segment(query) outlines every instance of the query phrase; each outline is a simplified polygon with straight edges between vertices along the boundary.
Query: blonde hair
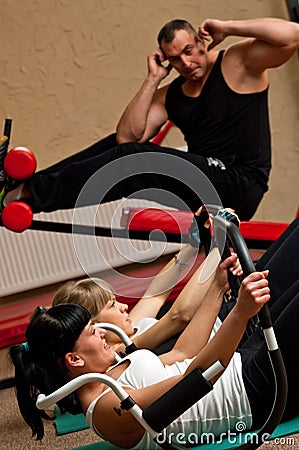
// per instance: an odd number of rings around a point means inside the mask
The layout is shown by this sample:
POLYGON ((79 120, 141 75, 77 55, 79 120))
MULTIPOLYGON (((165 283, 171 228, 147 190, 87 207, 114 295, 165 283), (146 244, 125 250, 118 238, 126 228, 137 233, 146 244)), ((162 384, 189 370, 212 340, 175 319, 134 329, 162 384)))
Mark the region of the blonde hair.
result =
POLYGON ((89 278, 78 281, 70 281, 66 283, 58 290, 54 296, 52 303, 53 307, 61 303, 71 303, 78 304, 86 308, 90 313, 92 318, 96 317, 102 309, 111 299, 114 294, 113 288, 104 280, 96 278, 89 278))

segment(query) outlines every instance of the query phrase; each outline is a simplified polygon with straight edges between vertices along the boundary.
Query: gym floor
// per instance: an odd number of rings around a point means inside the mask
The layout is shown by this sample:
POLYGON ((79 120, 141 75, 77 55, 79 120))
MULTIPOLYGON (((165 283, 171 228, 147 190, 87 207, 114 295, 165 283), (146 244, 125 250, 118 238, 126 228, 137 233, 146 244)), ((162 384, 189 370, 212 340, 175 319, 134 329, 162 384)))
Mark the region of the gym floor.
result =
MULTIPOLYGON (((19 412, 14 392, 14 388, 0 389, 0 434, 1 438, 0 443, 0 450, 9 450, 7 449, 20 450, 70 450, 73 448, 90 444, 100 440, 90 429, 61 436, 57 435, 53 422, 49 421, 45 421, 45 435, 42 444, 31 437, 31 431, 22 418, 19 412)), ((0 351, 0 376, 3 380, 14 375, 7 357, 7 348, 0 351)))

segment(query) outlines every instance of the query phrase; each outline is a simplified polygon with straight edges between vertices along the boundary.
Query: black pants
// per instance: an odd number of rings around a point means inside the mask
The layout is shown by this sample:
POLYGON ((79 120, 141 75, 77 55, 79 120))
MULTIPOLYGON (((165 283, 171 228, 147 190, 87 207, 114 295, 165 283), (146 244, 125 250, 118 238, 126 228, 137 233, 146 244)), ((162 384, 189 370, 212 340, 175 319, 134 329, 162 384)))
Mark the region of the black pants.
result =
POLYGON ((269 269, 269 274, 268 278, 271 289, 271 296, 270 305, 286 291, 295 281, 299 279, 299 217, 293 221, 281 235, 269 248, 259 260, 255 264, 257 271, 269 269))
POLYGON ((151 143, 142 144, 130 143, 118 145, 116 141, 116 135, 112 134, 83 151, 76 154, 44 170, 37 172, 26 184, 31 194, 30 204, 34 212, 44 211, 48 212, 60 209, 65 209, 116 200, 127 196, 150 199, 169 206, 196 211, 202 202, 216 204, 219 197, 221 205, 235 209, 241 220, 249 220, 255 212, 267 187, 258 183, 254 177, 241 168, 231 167, 224 169, 219 166, 209 165, 207 159, 201 156, 169 148, 161 147, 151 143), (216 198, 212 190, 216 191, 216 198))
MULTIPOLYGON (((287 420, 299 413, 299 391, 298 387, 299 377, 299 266, 298 258, 299 252, 299 218, 297 218, 256 264, 258 271, 266 268, 270 269, 269 276, 271 299, 269 305, 275 333, 282 354, 286 369, 288 381, 288 399, 283 420, 287 420)), ((274 375, 262 333, 258 328, 240 349, 243 365, 243 378, 253 413, 254 427, 259 427, 263 425, 268 417, 274 401, 274 375)))

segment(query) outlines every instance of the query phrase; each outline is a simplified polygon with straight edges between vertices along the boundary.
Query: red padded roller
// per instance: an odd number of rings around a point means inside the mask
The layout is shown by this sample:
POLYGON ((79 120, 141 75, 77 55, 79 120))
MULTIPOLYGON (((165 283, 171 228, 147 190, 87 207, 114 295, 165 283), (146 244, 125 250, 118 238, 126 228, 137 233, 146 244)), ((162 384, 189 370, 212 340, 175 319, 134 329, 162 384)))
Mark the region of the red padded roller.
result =
POLYGON ((36 159, 34 155, 28 148, 19 146, 9 151, 5 158, 4 163, 4 168, 8 176, 16 180, 23 180, 32 176, 36 169, 36 159))
POLYGON ((33 214, 31 209, 29 205, 23 202, 12 202, 5 207, 2 212, 2 216, 1 217, 3 225, 8 229, 12 231, 20 233, 29 228, 32 222, 33 218, 33 214))

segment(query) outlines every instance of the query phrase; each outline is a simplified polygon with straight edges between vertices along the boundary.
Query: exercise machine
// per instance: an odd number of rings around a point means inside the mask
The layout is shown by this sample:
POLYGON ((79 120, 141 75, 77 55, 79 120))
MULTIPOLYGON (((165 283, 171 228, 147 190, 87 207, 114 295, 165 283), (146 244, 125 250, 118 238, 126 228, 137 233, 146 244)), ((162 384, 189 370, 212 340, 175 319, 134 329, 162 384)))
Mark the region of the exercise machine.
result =
MULTIPOLYGON (((75 379, 48 396, 40 394, 37 401, 37 408, 44 409, 55 403, 87 382, 98 381, 107 384, 120 399, 119 413, 122 409, 129 410, 144 428, 163 449, 181 449, 186 448, 172 442, 160 442, 159 436, 170 423, 205 395, 212 390, 213 386, 210 381, 217 374, 224 369, 218 361, 213 366, 203 373, 199 369, 195 370, 143 411, 138 407, 130 396, 111 378, 101 374, 87 374, 75 379)), ((284 411, 287 395, 287 379, 282 357, 274 332, 268 307, 265 305, 259 313, 257 324, 262 328, 275 375, 276 383, 276 393, 272 410, 268 419, 262 428, 249 441, 236 448, 246 450, 259 448, 264 442, 265 436, 270 436, 280 421, 284 411)), ((232 246, 238 255, 245 277, 256 270, 255 269, 244 240, 237 226, 233 223, 216 214, 213 219, 213 235, 221 254, 227 250, 227 245, 232 246)), ((108 324, 98 324, 104 328, 108 324)), ((125 343, 130 347, 130 342, 125 343)), ((109 325, 111 331, 113 326, 109 325)))

